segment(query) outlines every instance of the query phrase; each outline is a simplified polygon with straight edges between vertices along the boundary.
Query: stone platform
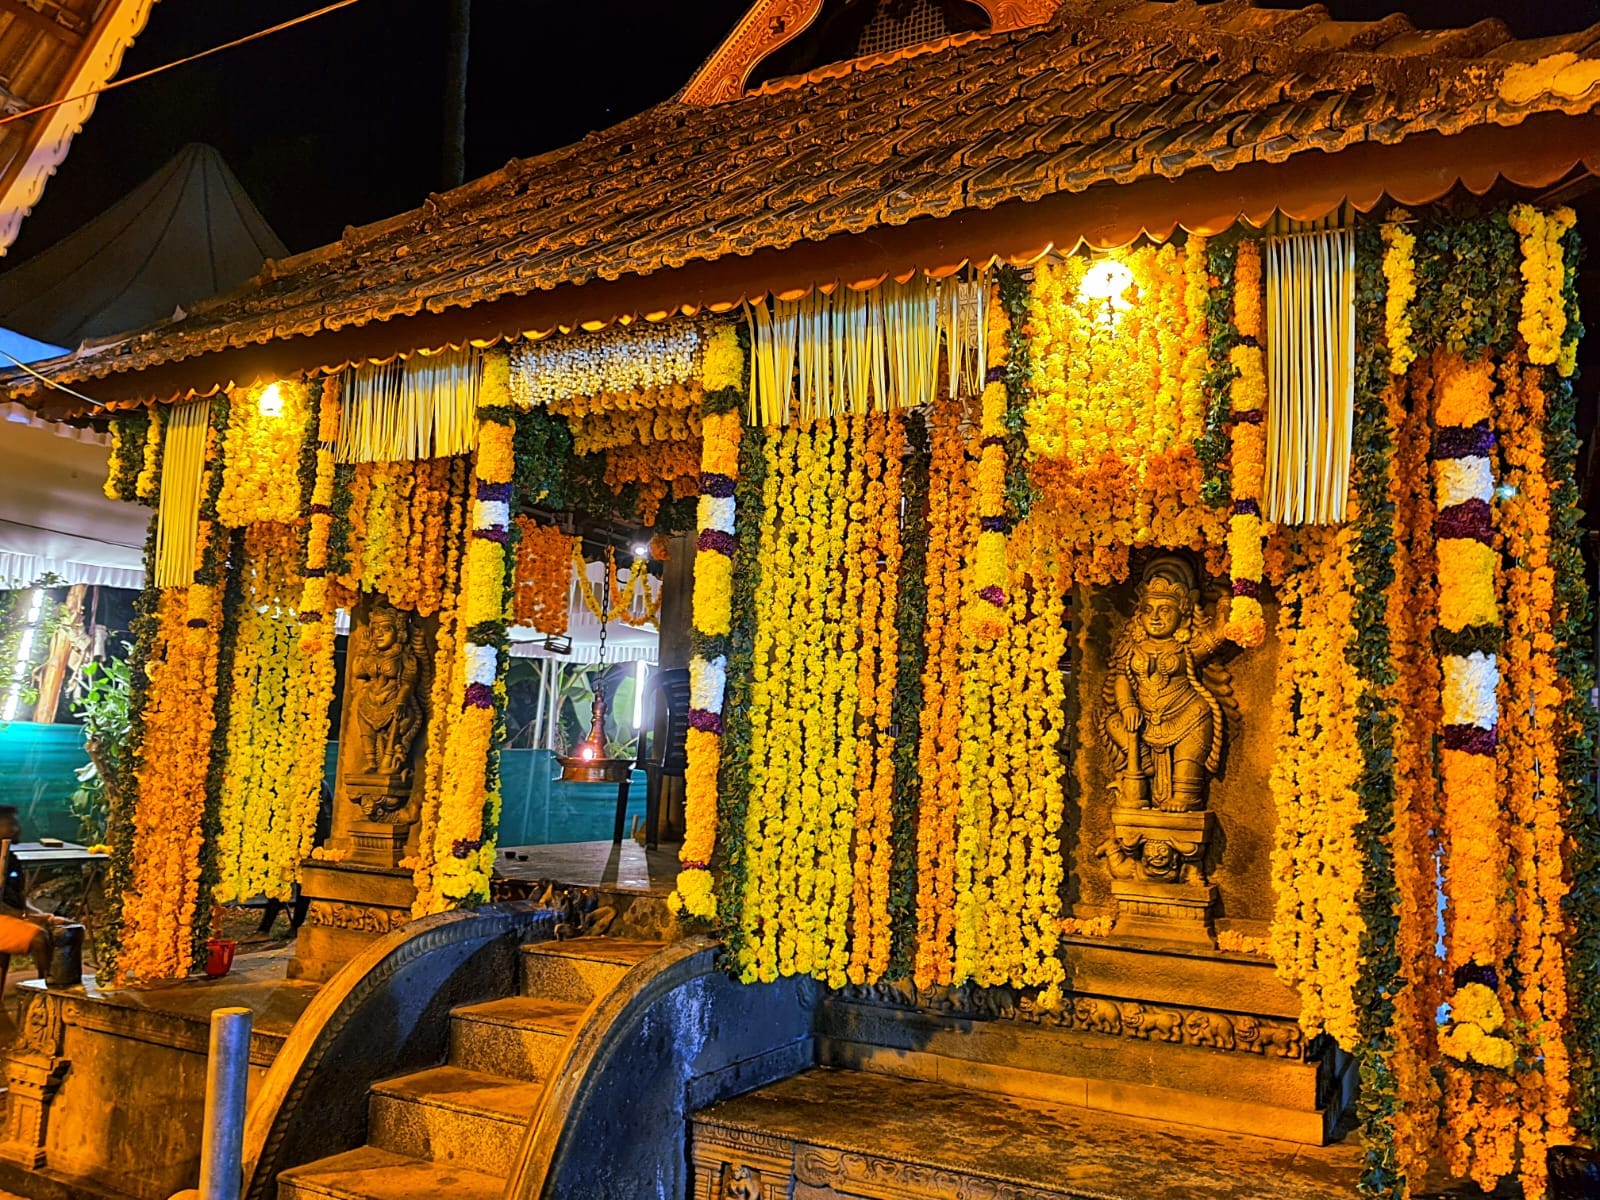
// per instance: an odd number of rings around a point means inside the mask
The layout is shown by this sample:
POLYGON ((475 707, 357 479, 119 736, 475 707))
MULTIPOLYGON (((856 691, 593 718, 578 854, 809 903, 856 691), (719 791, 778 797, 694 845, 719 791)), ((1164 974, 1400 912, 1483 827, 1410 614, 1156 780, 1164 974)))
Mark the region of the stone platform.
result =
POLYGON ((211 1011, 221 1007, 246 1007, 253 1013, 249 1082, 252 1093, 318 988, 286 979, 288 950, 241 956, 228 976, 216 980, 196 979, 136 989, 102 989, 90 975, 79 988, 47 990, 36 980, 23 985, 24 1001, 18 1039, 7 1055, 8 1100, 4 1141, 0 1141, 0 1186, 32 1196, 121 1195, 159 1200, 192 1183, 198 1165, 211 1011))
POLYGON ((674 890, 679 866, 676 846, 650 850, 629 837, 620 844, 600 841, 502 847, 496 857, 495 874, 509 878, 530 881, 554 879, 566 885, 648 894, 664 898, 674 890))
POLYGON ((980 1196, 990 1200, 1306 1200, 1345 1200, 1355 1194, 1360 1152, 1356 1146, 1318 1147, 1186 1128, 1041 1101, 992 1095, 942 1084, 826 1068, 812 1070, 703 1110, 692 1121, 693 1200, 738 1196, 758 1200, 943 1200, 980 1196))

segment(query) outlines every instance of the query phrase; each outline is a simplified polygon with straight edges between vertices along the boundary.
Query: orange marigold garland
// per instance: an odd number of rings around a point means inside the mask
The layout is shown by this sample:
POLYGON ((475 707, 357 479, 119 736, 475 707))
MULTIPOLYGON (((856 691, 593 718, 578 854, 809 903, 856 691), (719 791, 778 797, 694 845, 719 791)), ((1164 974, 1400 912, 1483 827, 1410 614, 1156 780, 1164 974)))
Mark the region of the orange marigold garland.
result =
POLYGON ((864 427, 865 489, 861 499, 852 501, 850 519, 863 532, 852 549, 859 561, 860 603, 855 606, 846 598, 846 613, 860 611, 861 642, 857 682, 859 723, 864 736, 858 754, 855 788, 857 794, 850 978, 855 984, 881 979, 889 964, 891 949, 890 884, 894 853, 892 828, 896 741, 892 703, 898 671, 900 648, 896 617, 900 589, 902 472, 907 446, 903 414, 874 413, 853 419, 858 429, 864 427))
POLYGON ((142 981, 182 978, 190 969, 200 891, 204 820, 219 681, 218 629, 222 618, 220 590, 204 585, 164 589, 159 599, 157 641, 146 663, 148 686, 142 713, 143 739, 134 775, 137 784, 130 889, 123 903, 124 923, 117 962, 119 977, 142 981))
POLYGON ((1396 434, 1389 497, 1394 506, 1394 528, 1409 535, 1394 540, 1394 574, 1386 601, 1395 676, 1389 695, 1401 719, 1395 723, 1394 752, 1395 823, 1393 845, 1396 896, 1396 955, 1404 985, 1395 996, 1394 1075, 1399 1105, 1394 1117, 1394 1143, 1398 1173, 1408 1179, 1423 1179, 1437 1148, 1441 1095, 1434 1068, 1438 1056, 1436 1016, 1446 991, 1442 960, 1437 956, 1441 809, 1435 744, 1442 719, 1442 676, 1434 643, 1438 608, 1433 496, 1428 467, 1432 388, 1396 382, 1385 391, 1388 419, 1396 434))
POLYGON ((1240 341, 1229 351, 1229 362, 1236 374, 1229 391, 1233 420, 1231 465, 1233 505, 1228 534, 1229 567, 1232 583, 1228 628, 1229 639, 1244 647, 1258 646, 1265 638, 1265 625, 1260 596, 1265 567, 1263 548, 1264 533, 1260 505, 1264 480, 1266 445, 1264 422, 1267 392, 1263 342, 1261 253, 1258 241, 1242 241, 1237 248, 1234 279, 1234 322, 1240 341))
POLYGON ((966 448, 958 405, 935 405, 930 416, 929 541, 926 559, 926 662, 922 681, 924 704, 918 764, 921 786, 917 820, 917 924, 913 973, 918 987, 952 983, 955 972, 955 928, 958 819, 961 802, 959 768, 962 708, 962 679, 971 655, 961 629, 965 567, 976 534, 966 448))
POLYGON ((1569 890, 1566 877, 1568 853, 1565 801, 1558 763, 1565 689, 1556 658, 1555 570, 1552 559, 1552 496, 1545 441, 1550 419, 1541 371, 1513 358, 1501 368, 1502 388, 1495 423, 1505 486, 1495 522, 1508 552, 1502 574, 1506 634, 1503 644, 1501 710, 1521 716, 1502 725, 1499 747, 1500 791, 1510 815, 1510 849, 1515 881, 1515 929, 1510 951, 1515 970, 1506 1018, 1527 1031, 1528 1059, 1515 1078, 1515 1105, 1519 1110, 1520 1180, 1527 1196, 1544 1191, 1547 1148, 1573 1141, 1570 1051, 1564 1034, 1569 1025, 1567 923, 1562 910, 1569 890))
POLYGON ((558 636, 568 632, 573 556, 577 550, 576 539, 552 525, 544 524, 529 516, 519 516, 515 519, 519 534, 515 556, 513 602, 513 620, 517 625, 536 629, 544 634, 558 636))

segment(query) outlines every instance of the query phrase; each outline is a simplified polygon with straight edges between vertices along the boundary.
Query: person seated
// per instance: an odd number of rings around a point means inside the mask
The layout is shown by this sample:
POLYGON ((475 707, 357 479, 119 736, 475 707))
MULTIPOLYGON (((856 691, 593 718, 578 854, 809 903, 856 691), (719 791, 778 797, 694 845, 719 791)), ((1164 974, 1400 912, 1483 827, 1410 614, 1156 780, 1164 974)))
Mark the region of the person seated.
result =
POLYGON ((0 883, 0 954, 11 955, 28 954, 33 958, 41 978, 48 973, 53 947, 52 929, 70 924, 66 919, 47 913, 31 904, 24 893, 22 871, 13 847, 23 838, 17 807, 0 804, 0 839, 8 843, 3 879, 0 883))

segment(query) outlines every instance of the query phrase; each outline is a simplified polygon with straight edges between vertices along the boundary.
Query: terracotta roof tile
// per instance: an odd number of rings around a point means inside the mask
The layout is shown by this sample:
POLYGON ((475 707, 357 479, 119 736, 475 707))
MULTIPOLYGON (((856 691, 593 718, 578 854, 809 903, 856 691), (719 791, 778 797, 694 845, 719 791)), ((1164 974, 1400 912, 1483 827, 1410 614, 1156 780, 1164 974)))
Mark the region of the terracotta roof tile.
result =
POLYGON ((1600 105, 1600 28, 1534 42, 1514 42, 1497 21, 1452 31, 1420 32, 1399 16, 1373 22, 1331 21, 1322 8, 1263 10, 1244 0, 1065 0, 1056 18, 1034 29, 956 39, 936 50, 829 67, 806 78, 772 81, 744 99, 709 109, 668 102, 565 148, 524 160, 395 218, 346 232, 337 244, 266 267, 257 281, 62 369, 63 379, 86 379, 270 340, 704 261, 1147 177, 1216 169, 1493 122, 1513 124, 1539 112, 1585 113, 1600 105))

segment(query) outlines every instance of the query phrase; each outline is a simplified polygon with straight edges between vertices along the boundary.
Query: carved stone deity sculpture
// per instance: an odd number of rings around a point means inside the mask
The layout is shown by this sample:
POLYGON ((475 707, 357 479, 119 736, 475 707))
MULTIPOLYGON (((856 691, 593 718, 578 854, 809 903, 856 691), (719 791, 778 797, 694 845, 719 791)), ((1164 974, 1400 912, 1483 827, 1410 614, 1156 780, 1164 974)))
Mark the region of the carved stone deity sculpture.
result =
POLYGON ((1106 679, 1102 727, 1118 771, 1119 807, 1154 808, 1168 812, 1190 812, 1205 807, 1207 781, 1218 772, 1225 733, 1222 701, 1201 672, 1225 640, 1226 600, 1219 600, 1212 624, 1199 625, 1199 592, 1187 561, 1166 556, 1150 561, 1137 588, 1133 618, 1127 622, 1114 649, 1106 679))
POLYGON ((1225 643, 1226 598, 1207 622, 1194 570, 1185 558, 1164 554, 1146 564, 1135 592, 1133 613, 1115 639, 1094 722, 1115 773, 1110 789, 1112 836, 1097 852, 1106 861, 1119 907, 1118 931, 1168 940, 1210 940, 1209 915, 1215 893, 1206 881, 1204 859, 1215 819, 1207 809, 1209 783, 1220 771, 1229 716, 1237 717, 1229 675, 1214 658, 1225 643))
POLYGON ((350 673, 356 756, 346 783, 360 798, 369 819, 378 820, 402 807, 409 800, 413 773, 413 749, 423 723, 422 691, 427 663, 425 629, 408 614, 379 599, 369 610, 365 637, 352 651, 350 673))

